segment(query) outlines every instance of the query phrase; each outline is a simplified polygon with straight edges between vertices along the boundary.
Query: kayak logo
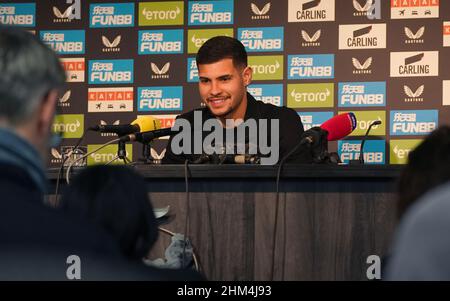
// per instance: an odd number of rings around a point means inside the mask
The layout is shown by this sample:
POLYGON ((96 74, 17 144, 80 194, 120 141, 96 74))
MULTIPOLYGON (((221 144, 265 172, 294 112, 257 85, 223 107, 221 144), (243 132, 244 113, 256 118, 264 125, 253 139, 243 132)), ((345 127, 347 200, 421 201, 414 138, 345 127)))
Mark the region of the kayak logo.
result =
POLYGON ((133 83, 133 59, 124 59, 120 60, 89 60, 89 84, 100 84, 133 83))
POLYGON ((304 41, 301 45, 304 47, 316 47, 320 46, 320 42, 318 42, 319 39, 321 35, 321 31, 319 28, 311 37, 305 30, 301 30, 301 34, 302 38, 304 41))
POLYGON ((55 6, 54 5, 52 9, 55 17, 53 20, 54 23, 66 23, 70 22, 75 19, 80 20, 81 18, 81 1, 79 0, 68 0, 67 3, 73 3, 73 4, 69 6, 62 12, 55 6))
MULTIPOLYGON (((179 115, 173 114, 169 114, 165 115, 137 115, 137 118, 139 118, 143 116, 150 116, 160 121, 161 125, 161 128, 170 128, 174 125, 176 118, 179 115)), ((157 139, 169 139, 170 136, 164 136, 159 138, 157 139)))
POLYGON ((391 125, 390 128, 390 135, 427 135, 437 127, 438 123, 438 110, 404 110, 402 111, 391 111, 390 114, 391 125))
POLYGON ((283 84, 253 84, 248 87, 247 90, 256 100, 261 101, 265 103, 269 103, 278 106, 283 106, 283 84))
POLYGON ((253 80, 279 80, 283 79, 283 55, 277 56, 248 56, 248 64, 253 70, 253 80))
POLYGON ((198 82, 199 78, 198 77, 198 71, 196 61, 196 59, 192 57, 187 59, 187 82, 198 82))
POLYGON ((338 107, 369 107, 386 106, 386 82, 344 82, 339 84, 338 89, 338 100, 339 98, 338 107))
POLYGON ((339 49, 377 49, 386 48, 386 24, 354 24, 350 25, 339 25, 339 49))
MULTIPOLYGON (((366 164, 385 164, 385 140, 366 140, 364 147, 363 159, 366 164)), ((338 154, 340 158, 343 163, 348 164, 350 160, 358 160, 360 156, 361 144, 362 140, 338 140, 338 154)))
POLYGON ((448 21, 444 21, 443 24, 443 47, 450 47, 450 22, 448 21))
POLYGON ((35 26, 36 12, 36 3, 19 3, 13 4, 7 3, 9 4, 0 4, 0 24, 9 25, 31 27, 35 26))
POLYGON ((169 86, 165 87, 138 87, 138 111, 142 112, 143 111, 181 111, 183 108, 182 104, 183 96, 183 86, 169 86))
POLYGON ((188 54, 196 53, 201 46, 208 40, 213 37, 221 35, 224 36, 233 37, 233 28, 226 28, 222 29, 193 29, 195 30, 189 29, 188 32, 188 54))
POLYGON ((255 20, 270 19, 270 15, 268 15, 269 12, 271 7, 271 3, 269 2, 268 1, 260 10, 259 8, 256 4, 252 3, 250 4, 251 10, 253 14, 251 17, 251 19, 255 20))
POLYGON ((85 80, 85 58, 60 58, 60 61, 62 65, 66 72, 66 81, 69 82, 84 82, 85 80))
POLYGON ((61 107, 70 107, 70 102, 69 102, 71 94, 71 90, 67 90, 59 99, 58 102, 58 106, 61 107))
POLYGON ((315 55, 288 55, 288 79, 325 79, 334 78, 334 54, 319 54, 315 55))
POLYGON ((405 39, 405 44, 423 44, 425 40, 421 39, 423 35, 425 32, 425 26, 420 27, 415 33, 409 28, 405 26, 404 28, 404 32, 406 36, 409 39, 405 39))
POLYGON ((391 19, 406 19, 429 18, 439 18, 439 0, 391 0, 391 19))
POLYGON ((142 30, 139 31, 139 54, 174 54, 183 53, 183 29, 177 29, 175 30, 158 30, 154 31, 142 30))
POLYGON ((133 111, 134 93, 134 87, 114 87, 112 88, 88 88, 88 112, 129 112, 133 111))
POLYGON ((56 52, 59 54, 85 54, 85 30, 60 30, 58 31, 41 31, 40 36, 41 40, 56 52))
POLYGON ((153 164, 161 164, 161 162, 165 155, 166 151, 166 149, 163 149, 161 153, 159 153, 153 148, 151 148, 150 151, 151 156, 153 160, 153 164))
MULTIPOLYGON (((99 144, 94 144, 92 145, 87 145, 87 149, 88 153, 95 151, 95 152, 88 156, 87 161, 88 166, 99 164, 124 164, 124 161, 117 157, 118 149, 118 145, 108 145, 101 149, 96 150, 103 145, 99 144)), ((125 144, 125 155, 130 162, 132 162, 132 144, 125 144)))
POLYGON ((421 139, 405 139, 401 140, 391 139, 389 144, 390 146, 390 164, 406 164, 408 161, 408 157, 410 152, 416 148, 422 141, 421 139))
POLYGON ((151 76, 152 79, 165 79, 169 78, 169 75, 167 73, 169 72, 170 66, 170 62, 168 62, 161 67, 163 68, 159 69, 158 67, 155 63, 151 62, 150 64, 151 66, 151 70, 153 73, 151 76))
POLYGON ((212 25, 233 24, 233 19, 234 7, 233 0, 224 0, 220 1, 189 1, 188 4, 189 8, 188 25, 212 25))
POLYGON ((153 26, 176 25, 184 25, 184 1, 168 1, 166 2, 147 2, 139 3, 139 26, 153 26))
POLYGON ((288 107, 293 108, 332 108, 334 105, 334 83, 314 83, 312 84, 288 84, 287 90, 288 96, 288 107))
POLYGON ((80 138, 84 131, 84 115, 80 114, 64 114, 60 115, 56 115, 52 126, 52 130, 54 133, 58 133, 62 134, 62 138, 80 138))
MULTIPOLYGON (((101 137, 114 137, 117 135, 114 133, 100 133, 101 137)), ((109 123, 105 122, 107 121, 101 120, 99 121, 100 125, 108 125, 109 123)), ((120 125, 120 120, 116 120, 111 123, 113 125, 120 125)))
POLYGON ((300 117, 305 131, 310 129, 310 128, 319 126, 326 121, 332 118, 333 116, 333 112, 297 112, 300 117))
POLYGON ((354 67, 353 74, 371 74, 372 72, 373 71, 369 68, 372 64, 373 59, 372 57, 368 57, 366 60, 365 59, 361 65, 361 62, 356 58, 352 57, 352 63, 354 67))
POLYGON ((407 97, 403 100, 406 102, 423 102, 423 98, 421 97, 424 91, 425 86, 423 85, 419 86, 413 93, 413 91, 409 86, 405 85, 403 86, 403 90, 407 97))
POLYGON ((335 21, 335 0, 288 0, 288 22, 307 22, 330 21, 335 21))
POLYGON ((134 3, 110 3, 106 4, 90 4, 90 28, 130 27, 134 26, 134 3))
POLYGON ((121 41, 121 35, 116 36, 113 40, 112 42, 105 36, 102 35, 102 42, 105 47, 105 48, 102 49, 103 52, 119 52, 120 50, 120 48, 118 47, 121 41))
POLYGON ((426 76, 438 76, 439 64, 439 51, 424 51, 422 52, 391 52, 390 55, 391 64, 390 67, 390 77, 403 77, 426 76))
POLYGON ((283 27, 263 27, 259 28, 238 28, 238 37, 248 52, 262 52, 283 51, 284 29, 283 27))

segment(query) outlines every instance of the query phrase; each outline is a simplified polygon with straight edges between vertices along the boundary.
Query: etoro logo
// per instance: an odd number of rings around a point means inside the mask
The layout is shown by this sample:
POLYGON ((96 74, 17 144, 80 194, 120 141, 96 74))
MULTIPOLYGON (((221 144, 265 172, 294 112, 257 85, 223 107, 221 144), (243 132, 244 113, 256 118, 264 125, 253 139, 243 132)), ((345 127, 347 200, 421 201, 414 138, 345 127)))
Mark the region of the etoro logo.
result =
POLYGON ((59 54, 85 54, 85 30, 60 30, 58 31, 41 31, 40 36, 41 40, 56 52, 59 54))
POLYGON ((118 47, 121 41, 121 35, 117 35, 111 42, 106 36, 102 35, 102 42, 105 47, 103 48, 102 49, 103 52, 118 52, 120 51, 120 47, 118 47))
POLYGON ((188 21, 188 25, 212 25, 233 24, 233 19, 234 7, 233 0, 223 0, 219 1, 188 1, 189 10, 188 21))
POLYGON ((390 135, 427 135, 437 127, 438 121, 438 110, 403 110, 401 111, 391 111, 390 114, 391 125, 390 126, 390 135))
POLYGON ((10 3, 6 4, 5 3, 0 5, 0 24, 20 26, 31 27, 35 26, 36 7, 36 3, 18 3, 14 4, 10 3))
POLYGON ((284 62, 282 54, 275 56, 248 56, 248 64, 253 70, 253 80, 282 80, 284 71, 283 70, 283 66, 284 62))
POLYGON ((247 52, 264 52, 283 51, 284 29, 283 27, 262 27, 258 28, 238 28, 238 38, 246 48, 247 52))
POLYGON ((330 21, 335 21, 335 0, 288 0, 288 22, 307 22, 330 21))
MULTIPOLYGON (((355 130, 349 136, 364 136, 367 130, 372 123, 377 120, 381 121, 381 125, 374 125, 371 130, 369 134, 371 136, 386 136, 386 111, 351 111, 355 114, 357 122, 357 126, 355 130)), ((349 112, 347 111, 339 111, 338 114, 349 112)))
POLYGON ((390 55, 391 64, 390 75, 392 77, 403 77, 426 76, 438 76, 439 64, 439 51, 424 51, 422 52, 391 52, 390 55))
POLYGON ((405 85, 403 86, 403 90, 406 96, 408 96, 403 100, 406 102, 423 102, 423 98, 421 97, 424 91, 425 86, 424 85, 420 85, 414 92, 409 86, 405 85))
POLYGON ((288 84, 287 88, 288 96, 288 107, 293 108, 330 108, 334 107, 334 83, 313 83, 311 84, 288 84))
POLYGON ((152 79, 165 79, 169 78, 169 74, 168 74, 170 67, 170 62, 165 63, 160 70, 157 65, 155 63, 151 62, 150 64, 151 70, 153 74, 151 76, 152 79))
POLYGON ((439 0, 391 0, 391 19, 406 19, 429 18, 439 18, 439 0))
POLYGON ((305 30, 301 30, 301 34, 302 38, 304 41, 301 45, 304 47, 316 47, 320 46, 320 42, 318 42, 319 39, 321 35, 321 31, 320 29, 316 31, 315 31, 313 35, 311 37, 305 30))
POLYGON ((407 38, 406 40, 405 38, 405 44, 423 44, 425 40, 421 39, 425 32, 425 26, 420 27, 416 32, 413 32, 409 27, 405 26, 404 28, 404 32, 407 38))
POLYGON ((106 3, 102 4, 96 3, 98 4, 90 4, 90 28, 130 27, 134 26, 134 3, 106 3))
POLYGON ((174 54, 183 53, 183 29, 177 29, 175 30, 139 30, 139 49, 138 53, 141 55, 146 54, 174 54))
POLYGON ((409 153, 417 147, 422 141, 421 139, 407 139, 401 140, 391 139, 389 144, 390 148, 390 164, 406 164, 408 161, 408 157, 409 153))
POLYGON ((66 81, 69 82, 84 82, 85 80, 85 58, 60 58, 60 61, 62 65, 66 72, 66 81))
POLYGON ((219 35, 233 37, 233 28, 226 28, 222 29, 194 29, 196 30, 188 29, 188 53, 190 54, 197 53, 198 49, 208 40, 211 38, 219 35))
POLYGON ((80 114, 63 114, 61 115, 56 115, 53 123, 52 130, 55 133, 61 133, 63 138, 80 138, 84 131, 84 115, 80 114))
POLYGON ((339 49, 377 49, 386 48, 386 24, 353 24, 349 25, 339 25, 339 49))
POLYGON ((67 90, 59 99, 58 104, 58 106, 63 107, 70 107, 70 100, 69 102, 71 95, 71 90, 67 90))
POLYGON ((259 8, 256 4, 252 3, 250 4, 251 10, 253 14, 251 18, 254 20, 269 19, 270 19, 270 15, 267 14, 269 13, 271 6, 271 2, 267 2, 260 10, 259 8))
POLYGON ((153 26, 176 25, 184 25, 184 1, 167 1, 165 2, 145 2, 139 3, 139 26, 153 26))
POLYGON ((359 62, 361 61, 354 57, 352 59, 352 63, 354 67, 353 74, 371 74, 372 72, 372 70, 370 68, 372 64, 373 58, 371 57, 369 57, 363 61, 363 63, 359 62))
MULTIPOLYGON (((118 146, 116 145, 107 145, 107 146, 99 150, 88 156, 87 161, 88 166, 99 164, 103 164, 107 163, 112 164, 124 164, 123 160, 117 158, 118 146)), ((126 144, 125 149, 127 158, 131 163, 133 158, 132 153, 132 144, 126 144)), ((87 152, 91 152, 97 149, 103 145, 100 144, 93 144, 87 146, 87 152)))

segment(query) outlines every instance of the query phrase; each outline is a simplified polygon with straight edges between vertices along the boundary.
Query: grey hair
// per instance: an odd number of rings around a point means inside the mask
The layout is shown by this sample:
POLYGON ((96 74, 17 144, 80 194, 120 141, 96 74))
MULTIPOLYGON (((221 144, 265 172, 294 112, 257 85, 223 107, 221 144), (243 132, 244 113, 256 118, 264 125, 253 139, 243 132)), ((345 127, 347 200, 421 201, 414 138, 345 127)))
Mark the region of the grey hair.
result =
POLYGON ((65 72, 56 54, 35 36, 27 31, 18 28, 6 26, 0 26, 0 118, 6 120, 9 124, 13 126, 28 118, 37 107, 43 96, 52 89, 59 89, 65 84, 65 72))

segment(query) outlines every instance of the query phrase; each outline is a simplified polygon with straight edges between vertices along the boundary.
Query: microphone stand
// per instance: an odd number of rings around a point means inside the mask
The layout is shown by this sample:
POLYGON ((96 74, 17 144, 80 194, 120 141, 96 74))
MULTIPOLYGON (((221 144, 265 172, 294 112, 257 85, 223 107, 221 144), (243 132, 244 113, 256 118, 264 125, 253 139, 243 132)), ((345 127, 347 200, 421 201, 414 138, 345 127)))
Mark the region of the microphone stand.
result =
POLYGON ((376 125, 380 125, 382 121, 378 120, 374 120, 369 126, 362 140, 360 147, 360 151, 359 158, 357 159, 350 160, 349 163, 350 164, 354 165, 359 164, 364 164, 364 159, 363 155, 364 155, 363 149, 369 133, 372 127, 376 125))
POLYGON ((123 160, 125 164, 131 163, 131 161, 127 158, 126 153, 126 146, 125 142, 119 140, 118 143, 118 149, 116 157, 111 160, 104 165, 108 165, 117 160, 123 160))

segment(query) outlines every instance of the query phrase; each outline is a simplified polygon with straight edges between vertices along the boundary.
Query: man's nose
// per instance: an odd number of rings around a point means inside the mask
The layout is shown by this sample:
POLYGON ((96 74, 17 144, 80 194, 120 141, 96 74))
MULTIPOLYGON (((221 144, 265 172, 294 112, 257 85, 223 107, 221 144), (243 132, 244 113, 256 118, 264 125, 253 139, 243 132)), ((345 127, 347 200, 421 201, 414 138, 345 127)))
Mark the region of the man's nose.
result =
POLYGON ((220 84, 216 81, 212 81, 211 84, 211 88, 210 93, 213 95, 217 95, 221 93, 221 89, 220 84))

